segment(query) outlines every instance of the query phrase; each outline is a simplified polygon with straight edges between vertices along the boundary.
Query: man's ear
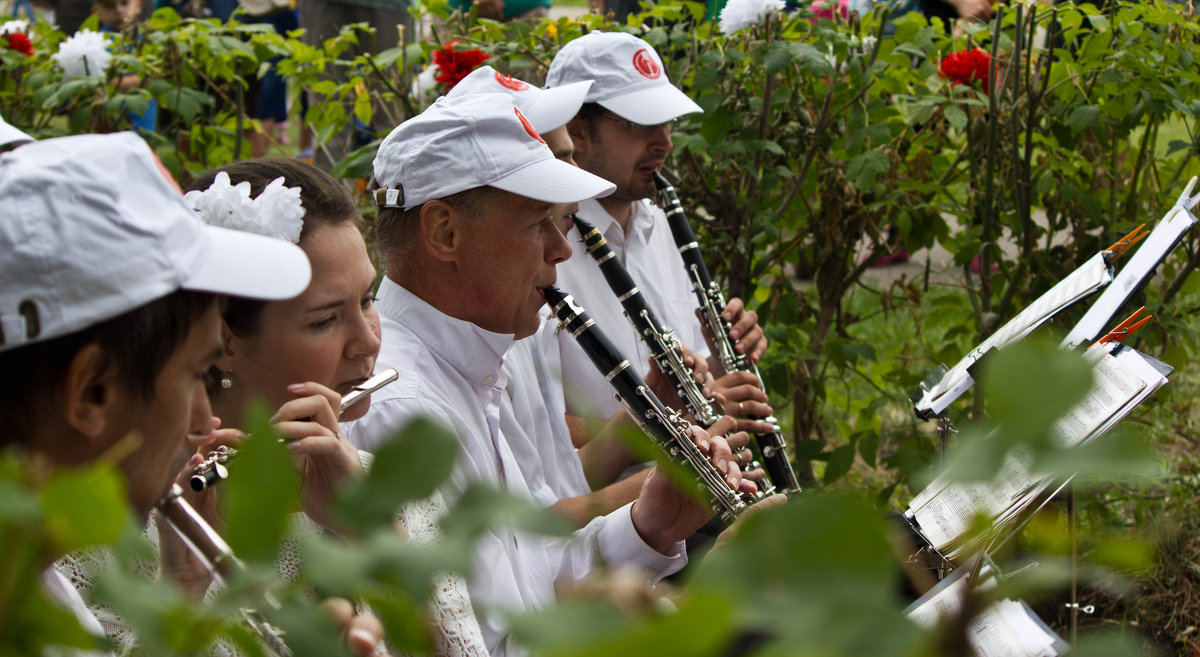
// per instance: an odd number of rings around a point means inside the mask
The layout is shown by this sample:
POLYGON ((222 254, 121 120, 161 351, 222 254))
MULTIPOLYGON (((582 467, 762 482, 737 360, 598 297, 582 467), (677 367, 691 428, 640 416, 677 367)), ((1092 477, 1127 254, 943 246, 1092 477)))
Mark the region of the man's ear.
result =
POLYGON ((433 258, 443 261, 456 261, 463 234, 461 222, 465 219, 454 207, 439 200, 432 200, 423 204, 420 214, 420 226, 421 240, 426 250, 433 258))
POLYGON ((119 410, 124 404, 127 393, 117 383, 117 373, 110 360, 97 344, 88 344, 79 350, 69 364, 62 388, 62 406, 65 422, 90 442, 98 441, 113 429, 119 410))
POLYGON ((566 126, 568 133, 572 140, 575 150, 574 159, 578 162, 589 153, 592 142, 591 126, 588 119, 583 118, 576 116, 569 121, 566 126))

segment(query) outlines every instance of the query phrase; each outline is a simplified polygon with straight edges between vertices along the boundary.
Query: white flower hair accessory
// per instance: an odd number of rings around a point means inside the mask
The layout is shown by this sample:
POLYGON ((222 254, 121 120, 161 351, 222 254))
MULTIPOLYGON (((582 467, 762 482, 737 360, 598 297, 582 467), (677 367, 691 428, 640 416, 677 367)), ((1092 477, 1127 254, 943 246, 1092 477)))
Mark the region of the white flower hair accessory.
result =
POLYGON ((251 199, 250 183, 245 181, 233 186, 228 174, 223 171, 217 174, 211 186, 205 191, 191 191, 184 195, 185 202, 200 214, 201 219, 211 225, 254 233, 298 244, 303 224, 304 211, 300 196, 300 187, 285 187, 283 176, 271 181, 255 199, 251 199))
POLYGON ((52 56, 67 79, 100 76, 104 75, 112 56, 108 49, 109 42, 103 34, 90 30, 81 30, 62 42, 58 52, 52 56))
POLYGON ((743 29, 762 23, 764 19, 784 10, 785 6, 784 0, 730 0, 722 10, 719 16, 719 26, 722 33, 728 37, 743 29))
POLYGON ((3 35, 19 33, 26 33, 30 25, 27 20, 18 19, 16 20, 10 20, 0 25, 0 35, 3 35))

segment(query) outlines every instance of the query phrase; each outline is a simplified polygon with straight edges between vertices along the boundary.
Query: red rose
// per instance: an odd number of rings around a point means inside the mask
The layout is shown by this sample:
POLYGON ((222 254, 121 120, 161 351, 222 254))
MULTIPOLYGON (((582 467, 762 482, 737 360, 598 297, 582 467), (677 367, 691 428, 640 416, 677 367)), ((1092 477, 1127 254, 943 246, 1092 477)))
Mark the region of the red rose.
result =
POLYGON ((944 78, 965 86, 974 87, 976 82, 980 83, 983 91, 988 94, 989 87, 990 55, 985 51, 977 48, 967 51, 953 53, 945 57, 941 63, 939 75, 944 78))
POLYGON ((433 51, 433 61, 438 70, 434 77, 437 82, 445 86, 447 92, 479 65, 491 56, 477 49, 457 50, 458 40, 450 40, 441 49, 433 51))
POLYGON ((32 43, 25 34, 18 32, 2 36, 6 41, 7 48, 17 51, 27 56, 33 56, 33 50, 32 43))

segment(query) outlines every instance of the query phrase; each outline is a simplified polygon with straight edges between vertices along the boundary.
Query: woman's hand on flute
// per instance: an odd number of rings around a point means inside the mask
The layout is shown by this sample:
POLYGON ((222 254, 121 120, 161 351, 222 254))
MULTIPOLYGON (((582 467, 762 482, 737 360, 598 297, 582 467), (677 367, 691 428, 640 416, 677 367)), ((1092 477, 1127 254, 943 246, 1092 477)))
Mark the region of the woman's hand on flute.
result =
POLYGON ((297 456, 297 466, 303 475, 301 504, 304 510, 315 522, 328 529, 335 530, 328 514, 329 504, 336 490, 345 481, 362 475, 363 469, 357 451, 340 432, 337 420, 341 399, 339 394, 322 385, 311 382, 290 385, 287 390, 298 397, 283 404, 271 419, 276 429, 288 442, 288 449, 297 456))
POLYGON ((372 615, 357 613, 352 603, 343 598, 327 598, 321 602, 321 608, 343 631, 347 646, 353 654, 363 657, 386 657, 387 653, 382 649, 384 629, 380 621, 372 615))

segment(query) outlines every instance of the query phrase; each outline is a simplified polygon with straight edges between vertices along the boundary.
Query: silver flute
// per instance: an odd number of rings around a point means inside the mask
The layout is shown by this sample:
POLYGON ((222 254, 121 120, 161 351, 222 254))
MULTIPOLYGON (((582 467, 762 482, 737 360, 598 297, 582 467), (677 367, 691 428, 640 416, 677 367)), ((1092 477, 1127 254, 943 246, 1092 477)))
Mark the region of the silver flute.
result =
MULTIPOLYGON (((222 537, 205 521, 195 509, 182 498, 182 489, 178 484, 174 484, 157 506, 158 510, 193 553, 201 560, 214 578, 224 583, 243 572, 245 567, 222 537)), ((244 621, 257 638, 275 655, 282 657, 292 657, 294 653, 285 642, 283 630, 271 624, 256 609, 242 608, 241 613, 244 621)), ((281 605, 267 592, 263 597, 266 603, 276 609, 281 605)))
MULTIPOLYGON (((215 448, 205 460, 194 468, 189 484, 194 491, 201 492, 228 477, 228 471, 226 465, 237 453, 237 449, 222 445, 215 448)), ((351 389, 342 399, 339 410, 339 416, 351 407, 362 401, 375 391, 397 380, 399 372, 393 368, 389 368, 373 376, 351 389)))

